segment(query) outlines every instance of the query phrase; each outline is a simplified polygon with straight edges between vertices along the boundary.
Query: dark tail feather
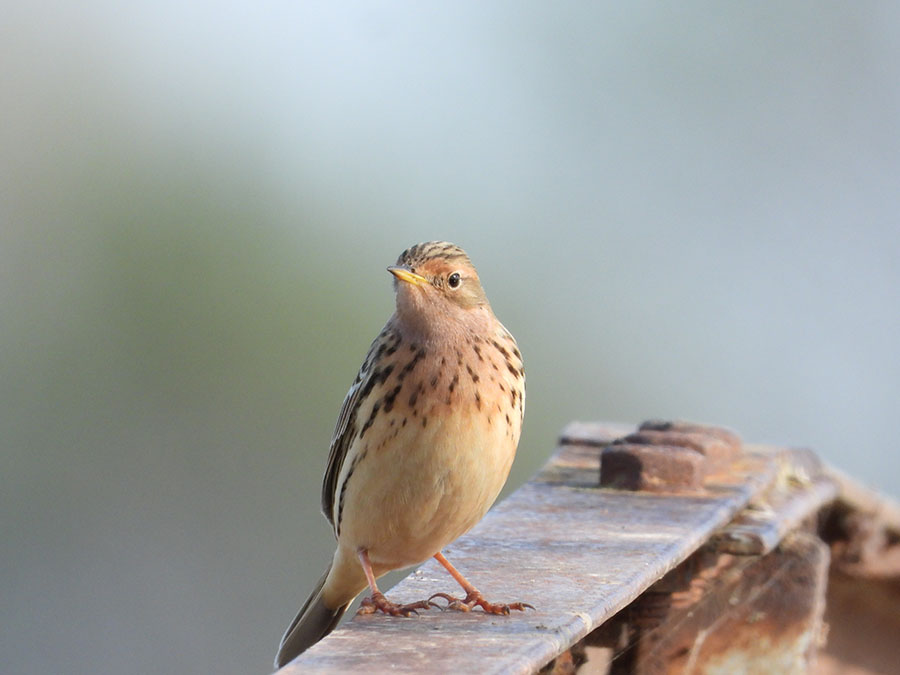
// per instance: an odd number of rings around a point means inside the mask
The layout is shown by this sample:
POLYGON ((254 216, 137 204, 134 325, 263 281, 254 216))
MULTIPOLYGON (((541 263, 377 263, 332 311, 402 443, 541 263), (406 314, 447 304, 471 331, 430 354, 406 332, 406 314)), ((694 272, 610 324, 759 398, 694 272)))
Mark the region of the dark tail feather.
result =
POLYGON ((345 612, 349 604, 336 609, 327 608, 322 599, 322 589, 328 574, 327 569, 313 591, 288 628, 283 637, 274 664, 276 668, 281 668, 324 637, 334 629, 345 612))

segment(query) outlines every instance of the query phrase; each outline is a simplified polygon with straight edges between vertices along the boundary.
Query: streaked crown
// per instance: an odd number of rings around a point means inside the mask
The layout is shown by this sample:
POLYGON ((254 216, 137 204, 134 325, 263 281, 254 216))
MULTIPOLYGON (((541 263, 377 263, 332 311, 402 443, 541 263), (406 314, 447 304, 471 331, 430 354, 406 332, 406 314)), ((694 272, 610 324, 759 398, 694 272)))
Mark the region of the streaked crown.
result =
POLYGON ((456 245, 445 241, 432 241, 414 245, 400 254, 396 264, 408 268, 413 271, 431 261, 439 260, 450 263, 461 263, 472 268, 472 263, 463 249, 456 245))

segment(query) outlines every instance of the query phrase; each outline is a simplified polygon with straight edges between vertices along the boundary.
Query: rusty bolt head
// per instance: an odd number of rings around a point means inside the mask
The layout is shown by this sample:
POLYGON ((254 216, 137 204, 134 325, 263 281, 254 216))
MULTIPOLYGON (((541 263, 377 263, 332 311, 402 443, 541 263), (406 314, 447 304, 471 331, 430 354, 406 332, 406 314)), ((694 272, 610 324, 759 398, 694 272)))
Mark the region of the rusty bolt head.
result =
POLYGON ((699 453, 710 462, 719 462, 732 459, 738 455, 740 450, 740 445, 730 443, 715 435, 698 432, 692 432, 669 430, 641 430, 623 438, 620 442, 647 445, 668 445, 689 448, 699 453))
POLYGON ((705 472, 704 457, 693 449, 675 446, 628 444, 609 445, 601 454, 600 485, 604 487, 611 487, 628 490, 665 491, 675 489, 700 489, 705 472))
POLYGON ((620 489, 656 491, 693 490, 701 488, 703 479, 713 468, 734 458, 740 451, 740 439, 734 433, 724 429, 684 422, 649 421, 641 425, 638 431, 615 441, 601 452, 600 486, 620 489))
POLYGON ((734 432, 726 428, 683 421, 648 420, 639 425, 639 431, 657 431, 693 434, 700 434, 706 437, 715 438, 734 449, 734 454, 738 454, 742 444, 740 437, 734 432))

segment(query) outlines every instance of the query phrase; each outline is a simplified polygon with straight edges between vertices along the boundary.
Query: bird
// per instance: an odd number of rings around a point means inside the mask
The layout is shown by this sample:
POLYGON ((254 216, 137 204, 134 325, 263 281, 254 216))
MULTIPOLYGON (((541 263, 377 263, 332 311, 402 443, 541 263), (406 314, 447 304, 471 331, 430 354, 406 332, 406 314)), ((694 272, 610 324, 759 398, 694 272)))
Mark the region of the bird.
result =
POLYGON ((331 563, 283 636, 274 664, 280 668, 331 632, 354 599, 367 588, 372 594, 363 600, 359 613, 409 616, 437 605, 433 599, 442 597, 450 610, 468 611, 477 606, 494 615, 533 607, 525 602, 491 603, 442 555, 442 548, 471 529, 488 511, 506 482, 520 438, 525 408, 525 374, 522 356, 513 335, 496 319, 471 260, 462 248, 445 241, 430 241, 407 248, 387 270, 393 275, 396 309, 374 340, 342 404, 330 445, 321 498, 322 511, 332 526, 338 544, 331 563), (464 598, 441 592, 416 603, 397 604, 384 597, 375 580, 390 571, 420 564, 433 557, 462 587, 464 598))

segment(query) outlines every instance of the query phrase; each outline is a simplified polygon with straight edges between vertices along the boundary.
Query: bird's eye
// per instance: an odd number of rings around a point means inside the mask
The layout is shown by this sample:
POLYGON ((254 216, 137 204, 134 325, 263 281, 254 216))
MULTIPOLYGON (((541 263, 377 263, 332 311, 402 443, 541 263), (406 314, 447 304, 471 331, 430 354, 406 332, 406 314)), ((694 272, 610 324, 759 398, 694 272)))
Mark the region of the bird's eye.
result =
POLYGON ((461 275, 457 272, 453 272, 448 278, 448 283, 449 287, 454 289, 459 287, 461 280, 461 275))

